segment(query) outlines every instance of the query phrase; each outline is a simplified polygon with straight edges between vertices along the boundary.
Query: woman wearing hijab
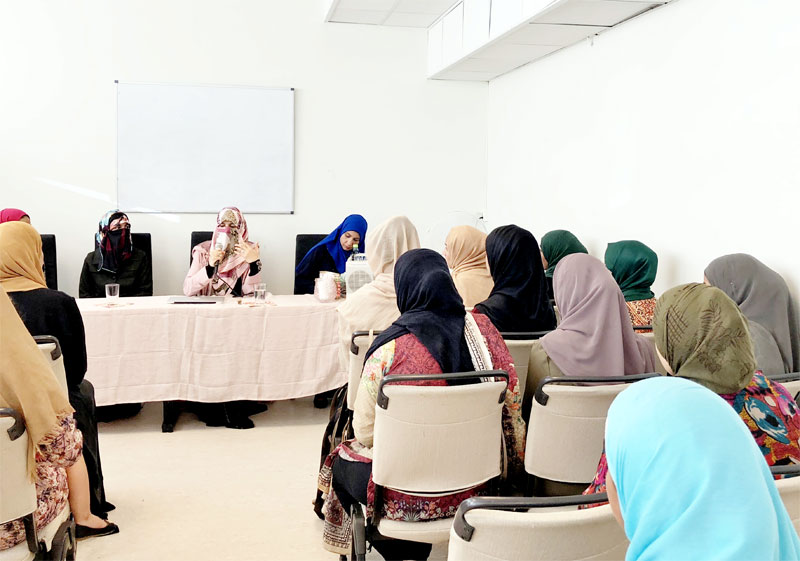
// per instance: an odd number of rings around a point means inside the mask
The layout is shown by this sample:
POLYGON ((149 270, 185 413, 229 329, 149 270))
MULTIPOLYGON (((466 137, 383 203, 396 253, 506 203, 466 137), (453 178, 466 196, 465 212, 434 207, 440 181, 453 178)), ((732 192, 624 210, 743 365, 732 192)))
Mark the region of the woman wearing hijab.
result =
MULTIPOLYGON (((771 381, 757 370, 746 319, 733 301, 717 288, 697 283, 690 283, 673 288, 664 293, 657 303, 653 324, 656 349, 669 374, 688 379, 706 387, 723 398, 740 418, 757 444, 769 466, 800 463, 800 414, 796 402, 782 385, 771 381)), ((602 456, 593 484, 586 492, 603 492, 605 488, 606 462, 602 456)))
POLYGON ((226 295, 241 296, 254 293, 255 285, 261 282, 260 274, 261 266, 259 245, 248 240, 247 222, 237 207, 225 207, 218 213, 215 230, 210 241, 202 242, 192 249, 192 263, 185 279, 183 288, 185 296, 206 295, 226 295))
POLYGON ((30 219, 29 215, 25 212, 19 209, 11 208, 7 208, 0 210, 0 224, 7 222, 14 221, 21 221, 30 224, 30 219))
POLYGON ((501 332, 526 332, 550 330, 555 328, 556 320, 553 308, 547 296, 546 282, 542 265, 539 255, 539 246, 534 236, 528 231, 515 225, 508 225, 497 228, 490 233, 486 240, 486 251, 489 268, 494 284, 489 297, 475 306, 475 311, 487 315, 496 328, 501 332))
POLYGON ((95 237, 95 250, 86 256, 80 277, 79 298, 96 298, 105 297, 105 284, 116 283, 120 285, 120 297, 153 296, 152 277, 152 265, 145 251, 133 247, 129 220, 126 214, 117 210, 107 212, 101 219, 95 237))
MULTIPOLYGON (((39 531, 46 526, 69 504, 77 525, 77 538, 107 535, 119 532, 118 526, 92 514, 89 505, 89 484, 86 468, 81 452, 81 433, 76 427, 70 404, 2 287, 0 287, 0 323, 2 330, 0 341, 0 408, 11 408, 20 413, 24 419, 28 442, 27 466, 29 478, 36 483, 37 506, 34 515, 34 524, 39 531)), ((22 518, 0 524, 0 550, 5 550, 25 541, 25 531, 22 518)))
POLYGON ((541 259, 545 270, 545 274, 548 284, 548 294, 549 298, 553 299, 553 278, 556 266, 560 260, 569 255, 576 253, 588 254, 586 247, 581 243, 575 235, 566 230, 554 230, 547 233, 542 237, 541 244, 541 259))
MULTIPOLYGON (((355 501, 370 505, 373 501, 367 496, 371 474, 371 458, 377 389, 384 376, 462 372, 494 368, 506 370, 511 377, 503 411, 503 429, 510 471, 519 472, 523 463, 525 424, 519 414, 520 398, 517 379, 509 353, 499 333, 484 315, 467 313, 455 288, 444 258, 436 252, 426 249, 414 249, 400 256, 395 267, 395 286, 400 317, 374 341, 367 353, 354 412, 353 424, 356 440, 342 443, 328 458, 320 473, 320 489, 327 493, 326 505, 325 546, 332 551, 345 554, 341 520, 355 501)), ((425 521, 453 515, 461 501, 477 492, 473 489, 452 495, 422 498, 385 489, 385 518, 401 520, 411 515, 425 521)), ((431 545, 392 539, 391 541, 373 544, 386 559, 427 559, 431 545)))
POLYGON ((797 561, 800 557, 800 541, 760 451, 735 413, 711 391, 692 381, 661 377, 638 382, 622 392, 609 408, 605 433, 609 470, 608 494, 612 509, 630 541, 626 560, 696 559, 797 561))
POLYGON ((745 254, 733 254, 720 257, 711 262, 705 270, 705 279, 710 284, 719 288, 735 302, 749 322, 750 332, 755 348, 756 359, 759 369, 768 375, 800 371, 800 335, 793 301, 785 281, 780 275, 752 256, 745 254))
POLYGON ((51 335, 57 338, 62 350, 70 402, 74 408, 77 427, 83 434, 83 454, 88 468, 91 485, 91 510, 95 514, 102 517, 115 507, 106 501, 99 450, 94 389, 90 382, 84 379, 87 367, 84 325, 75 299, 62 292, 47 288, 41 266, 42 258, 41 236, 33 227, 23 222, 9 222, 0 225, 0 284, 7 293, 31 335, 51 335))
POLYGON ((487 299, 491 292, 494 284, 487 265, 486 246, 486 234, 471 226, 463 225, 452 228, 448 234, 445 243, 445 257, 452 274, 455 285, 464 302, 465 307, 470 308, 487 299))
POLYGON ((344 273, 347 260, 353 252, 353 248, 357 245, 360 253, 364 253, 367 227, 367 222, 361 215, 353 214, 345 218, 339 226, 321 241, 309 250, 305 256, 296 267, 294 294, 314 294, 314 282, 321 271, 344 273))
POLYGON ((633 325, 638 326, 652 325, 652 321, 656 300, 652 291, 651 287, 655 280, 658 266, 658 256, 649 247, 639 241, 627 240, 608 244, 605 254, 605 264, 622 291, 633 325))

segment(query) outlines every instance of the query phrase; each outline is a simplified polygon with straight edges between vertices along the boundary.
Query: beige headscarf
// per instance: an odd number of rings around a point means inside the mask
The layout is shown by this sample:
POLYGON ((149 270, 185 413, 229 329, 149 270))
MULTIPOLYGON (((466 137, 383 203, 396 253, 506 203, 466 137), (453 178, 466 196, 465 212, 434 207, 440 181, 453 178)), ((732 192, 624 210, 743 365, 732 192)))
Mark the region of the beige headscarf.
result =
POLYGON ((44 273, 42 267, 43 260, 41 236, 32 225, 22 222, 17 221, 0 224, 0 285, 8 292, 27 291, 42 288, 47 288, 44 273))
POLYGON ((486 242, 487 234, 471 226, 463 225, 452 228, 446 237, 447 259, 448 266, 452 269, 452 274, 455 285, 464 302, 465 307, 472 307, 488 298, 494 285, 487 263, 486 252, 486 242))
POLYGON ((374 276, 373 281, 359 289, 356 293, 347 297, 346 301, 338 307, 340 340, 340 363, 345 370, 349 360, 348 351, 352 332, 360 330, 384 330, 401 315, 397 307, 393 275, 395 263, 398 257, 409 250, 419 248, 420 242, 416 228, 406 216, 398 216, 389 219, 370 232, 370 242, 367 246, 366 256, 374 276))
POLYGON ((737 306, 722 290, 704 284, 690 283, 671 288, 658 299, 654 312, 653 331, 657 350, 667 361, 675 375, 692 380, 719 394, 735 393, 748 386, 756 368, 754 353, 746 319, 737 306))
POLYGON ((29 438, 28 451, 28 473, 32 480, 35 476, 35 446, 59 424, 61 418, 72 413, 68 398, 59 385, 50 367, 42 355, 32 337, 20 318, 4 289, 0 285, 0 407, 10 407, 21 413, 24 419, 29 438))

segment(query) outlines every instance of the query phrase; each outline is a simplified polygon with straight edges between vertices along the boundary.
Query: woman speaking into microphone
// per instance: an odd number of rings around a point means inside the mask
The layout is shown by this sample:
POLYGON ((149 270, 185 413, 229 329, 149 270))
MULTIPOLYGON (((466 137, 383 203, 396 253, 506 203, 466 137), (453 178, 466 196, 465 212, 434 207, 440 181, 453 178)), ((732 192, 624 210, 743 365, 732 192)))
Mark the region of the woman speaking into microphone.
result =
POLYGON ((183 288, 185 296, 206 295, 226 295, 241 296, 254 293, 254 286, 260 282, 261 263, 259 259, 259 245, 249 241, 246 221, 237 207, 225 207, 218 213, 217 224, 211 240, 199 244, 192 249, 192 263, 185 279, 183 288))

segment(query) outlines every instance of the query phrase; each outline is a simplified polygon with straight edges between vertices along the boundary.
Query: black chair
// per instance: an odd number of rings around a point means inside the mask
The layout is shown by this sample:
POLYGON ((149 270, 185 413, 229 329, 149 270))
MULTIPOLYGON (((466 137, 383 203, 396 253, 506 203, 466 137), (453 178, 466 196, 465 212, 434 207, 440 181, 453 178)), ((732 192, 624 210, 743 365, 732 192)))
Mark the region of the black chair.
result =
POLYGON ((149 283, 152 287, 153 282, 152 275, 153 264, 152 255, 151 233, 131 233, 131 240, 134 248, 144 251, 147 257, 147 259, 150 265, 150 274, 149 283))
POLYGON ((210 241, 213 235, 213 231, 193 231, 191 234, 190 257, 189 261, 191 266, 192 255, 192 251, 195 246, 206 241, 210 241))
MULTIPOLYGON (((313 247, 325 238, 328 234, 297 234, 296 237, 295 260, 295 270, 299 264, 311 248, 313 247)), ((295 286, 297 285, 296 278, 295 279, 295 286)), ((295 294, 298 294, 297 290, 295 290, 295 294)))
POLYGON ((42 245, 42 249, 44 257, 44 272, 47 287, 54 290, 58 290, 57 273, 57 261, 56 240, 54 234, 41 234, 42 245))

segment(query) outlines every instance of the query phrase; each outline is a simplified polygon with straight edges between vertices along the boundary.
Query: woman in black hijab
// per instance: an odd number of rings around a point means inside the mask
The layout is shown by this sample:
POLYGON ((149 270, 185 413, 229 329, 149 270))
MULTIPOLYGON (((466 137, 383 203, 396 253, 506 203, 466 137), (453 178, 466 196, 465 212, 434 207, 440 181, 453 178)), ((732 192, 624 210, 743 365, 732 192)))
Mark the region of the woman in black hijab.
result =
POLYGON ((538 243, 534 236, 528 231, 515 225, 507 225, 495 229, 488 236, 486 242, 486 251, 490 272, 494 281, 494 286, 489 298, 475 306, 475 311, 487 315, 500 332, 526 332, 552 330, 556 325, 556 317, 547 293, 547 286, 538 243))

